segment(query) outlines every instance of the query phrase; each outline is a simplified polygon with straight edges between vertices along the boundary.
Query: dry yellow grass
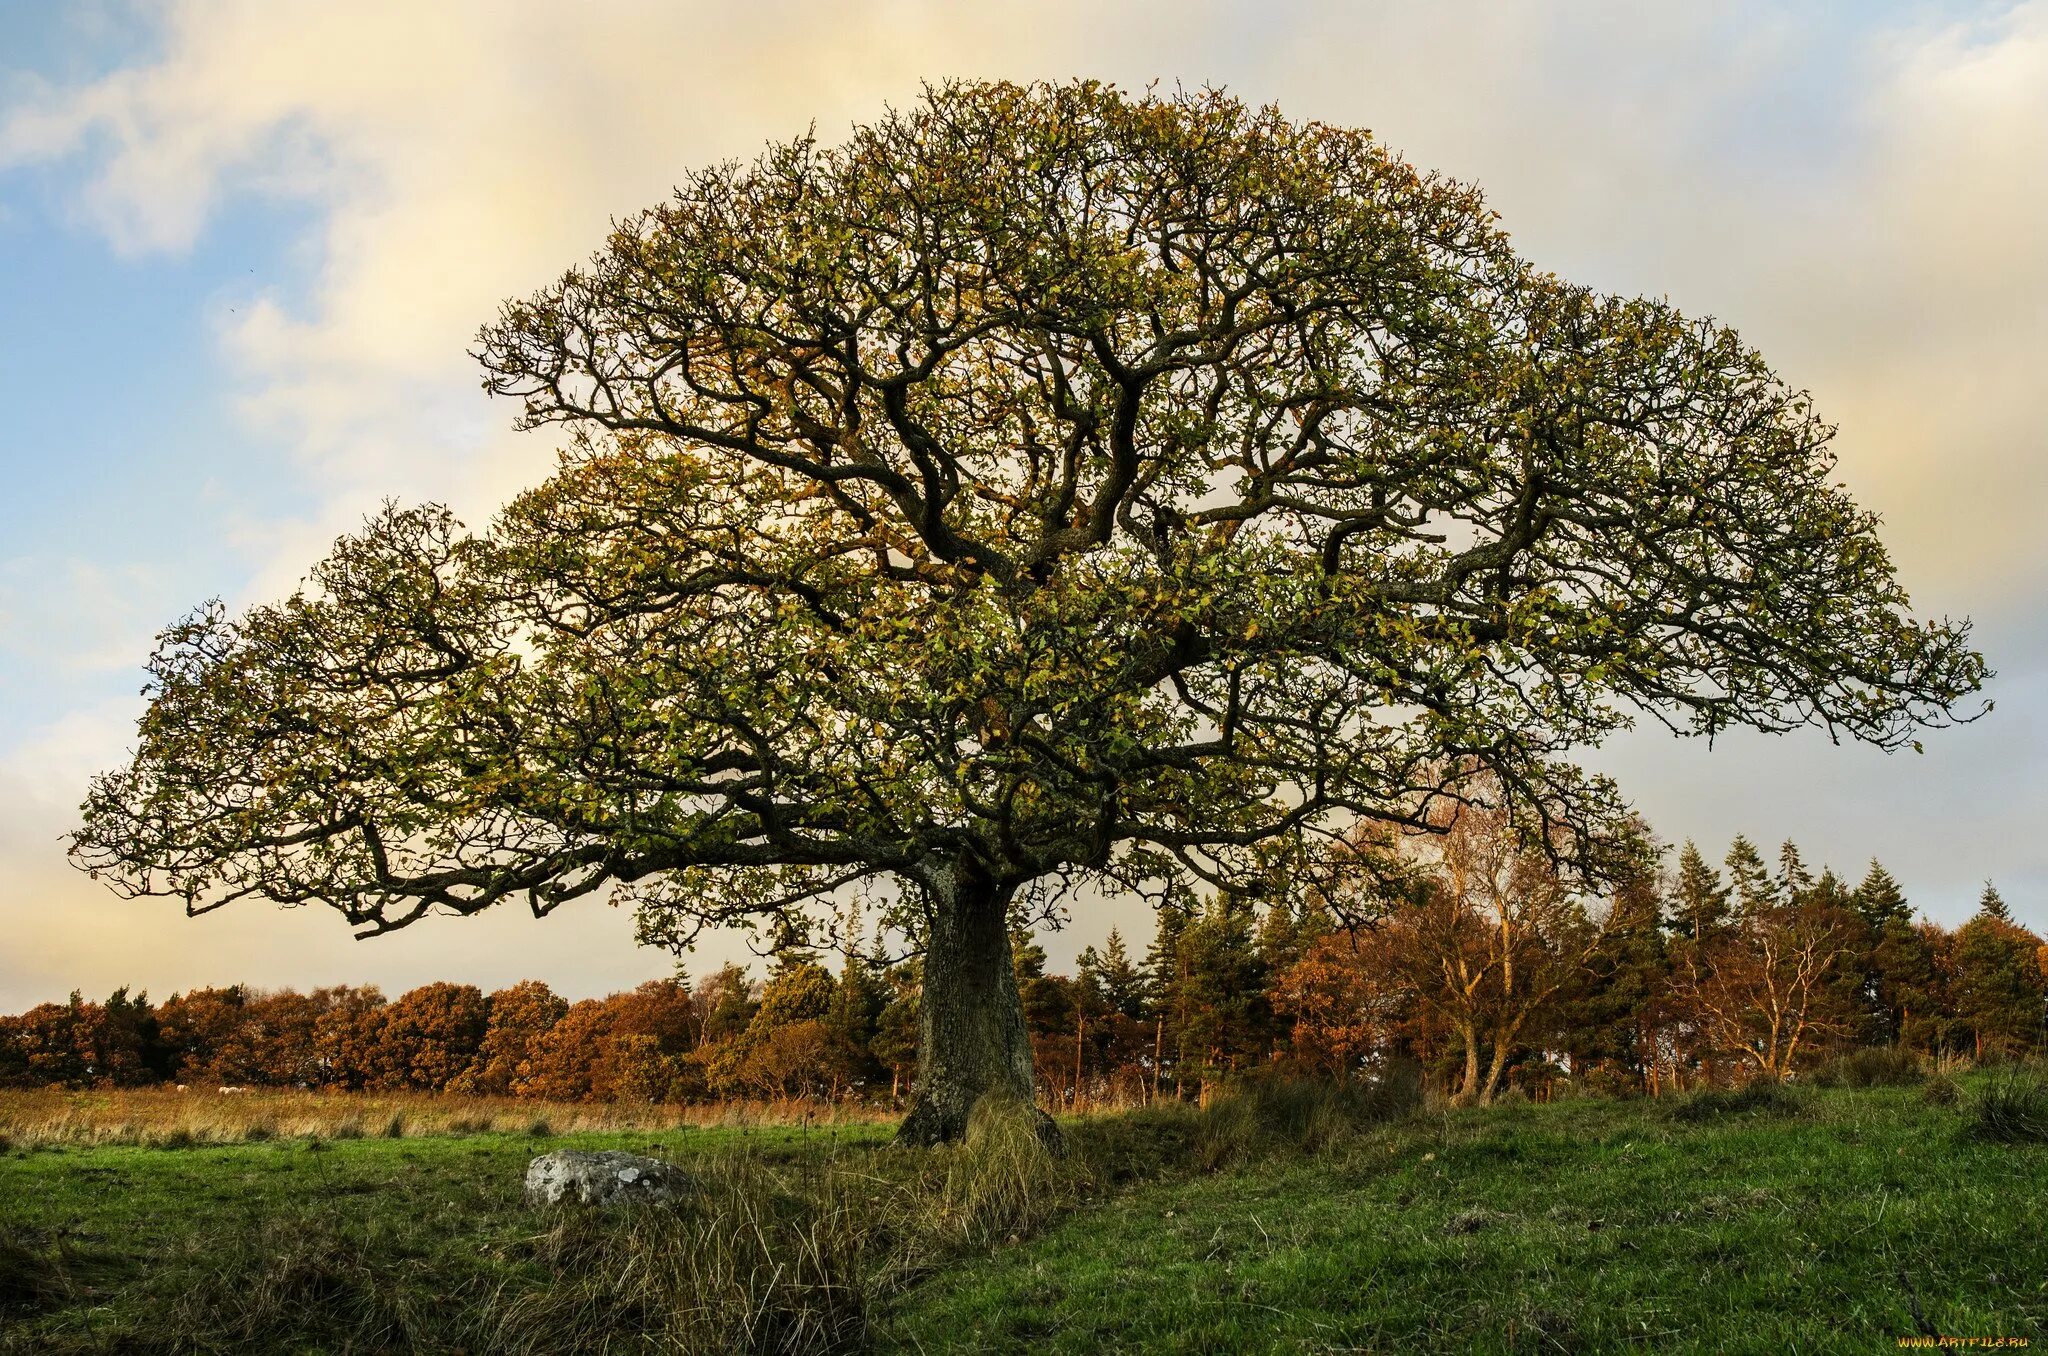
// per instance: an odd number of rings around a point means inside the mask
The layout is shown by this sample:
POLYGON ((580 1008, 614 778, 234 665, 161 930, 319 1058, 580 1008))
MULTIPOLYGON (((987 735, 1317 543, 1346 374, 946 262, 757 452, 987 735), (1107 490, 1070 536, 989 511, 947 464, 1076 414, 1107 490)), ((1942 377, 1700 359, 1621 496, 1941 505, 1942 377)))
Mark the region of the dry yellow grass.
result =
POLYGON ((800 1100, 692 1105, 554 1103, 506 1098, 417 1093, 251 1089, 226 1094, 215 1088, 192 1086, 182 1093, 172 1088, 101 1090, 0 1090, 0 1145, 115 1144, 174 1146, 284 1138, 450 1135, 501 1132, 553 1134, 721 1126, 821 1125, 892 1120, 898 1113, 885 1109, 800 1100))

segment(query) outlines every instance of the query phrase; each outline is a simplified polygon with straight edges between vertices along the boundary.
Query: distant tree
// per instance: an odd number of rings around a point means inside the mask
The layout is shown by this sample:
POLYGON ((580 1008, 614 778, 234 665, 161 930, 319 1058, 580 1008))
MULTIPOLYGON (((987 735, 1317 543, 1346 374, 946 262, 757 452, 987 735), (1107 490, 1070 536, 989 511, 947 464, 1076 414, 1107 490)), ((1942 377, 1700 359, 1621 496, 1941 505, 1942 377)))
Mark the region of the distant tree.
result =
POLYGON ((1988 886, 1977 914, 1955 931, 1949 958, 1952 969, 1950 989, 1954 1020, 1976 1056, 2022 1048, 2042 1040, 2048 1011, 2048 981, 2041 964, 2042 939, 2013 923, 1996 891, 1988 886))
POLYGON ((876 1019, 876 1033, 871 1047, 873 1054, 890 1073, 892 1103, 898 1100, 916 1068, 920 1024, 917 1004, 922 987, 918 961, 913 960, 888 968, 882 976, 888 997, 876 1019))
POLYGON ((474 986, 435 981, 411 990, 378 1011, 374 1043, 369 1059, 368 1085, 379 1088, 442 1091, 471 1067, 487 1032, 489 1013, 486 997, 474 986))
POLYGON ((1654 301, 1600 297, 1523 261, 1476 191, 1412 167, 1361 132, 1285 118, 1208 91, 1142 95, 1076 84, 949 83, 828 148, 810 137, 692 177, 670 203, 619 224, 595 260, 505 311, 478 343, 488 383, 536 425, 570 430, 560 470, 473 537, 441 510, 391 510, 342 543, 284 607, 200 611, 162 636, 134 761, 95 783, 74 850, 110 884, 206 910, 246 897, 329 904, 368 934, 522 899, 536 913, 618 886, 653 944, 683 946, 704 926, 815 912, 855 883, 880 891, 924 952, 919 1092, 901 1133, 918 1144, 958 1137, 983 1093, 1032 1094, 1031 1050, 1007 945, 1011 907, 1069 883, 1250 889, 1282 854, 1310 863, 1359 822, 1419 823, 1431 798, 1482 764, 1585 865, 1623 812, 1618 792, 1570 758, 1644 712, 1690 734, 1812 723, 1893 748, 1977 689, 1984 671, 1961 626, 1914 621, 1869 516, 1836 485, 1829 426, 1734 333, 1654 301))
POLYGON ((1979 915, 1999 921, 2009 923, 2013 921, 2009 908, 1994 884, 1987 879, 1979 903, 1979 915))
MULTIPOLYGON (((1688 840, 1680 850, 1668 926, 1678 935, 1695 942, 1708 940, 1726 926, 1729 913, 1729 890, 1692 841, 1688 840)), ((1736 854, 1731 852, 1731 869, 1736 854)))
POLYGON ((873 962, 856 947, 849 950, 833 990, 831 1004, 823 1019, 830 1042, 826 1060, 833 1097, 846 1088, 865 1089, 874 1087, 887 1076, 887 1068, 876 1052, 880 1020, 890 998, 889 987, 873 962))
POLYGON ((1855 967, 1860 977, 1861 999, 1871 1018, 1864 1038, 1875 1044, 1904 1044, 1916 1007, 1922 1020, 1937 1014, 1930 1005, 1935 977, 1933 959, 1913 922, 1912 911, 1895 877, 1874 857, 1850 900, 1863 928, 1855 967))
POLYGON ((570 1004, 557 1021, 535 1042, 513 1089, 516 1095, 535 1099, 566 1102, 606 1099, 610 1092, 605 1041, 611 1034, 611 1014, 605 1001, 587 998, 570 1004))
POLYGON ((1890 923, 1911 923, 1912 911, 1896 879, 1876 858, 1872 858, 1865 875, 1855 891, 1854 904, 1860 914, 1875 928, 1880 929, 1890 923))
POLYGON ((1290 1053, 1299 1068, 1340 1079, 1355 1075, 1392 1043, 1403 1016, 1405 995, 1377 954, 1378 934, 1324 933, 1273 979, 1272 1002, 1277 1017, 1287 1025, 1290 1053))
POLYGON ((1729 874, 1729 886, 1734 912, 1742 916, 1761 915, 1787 899, 1778 882, 1774 880, 1759 850, 1745 835, 1738 834, 1732 841, 1724 862, 1729 874))
POLYGON ((379 1075, 384 997, 374 985, 355 988, 341 986, 329 991, 329 1004, 316 1020, 314 1030, 314 1047, 323 1083, 342 1088, 359 1089, 370 1085, 379 1075))
POLYGON ((740 1035, 751 1024, 757 1005, 752 988, 743 967, 728 963, 695 986, 695 1000, 701 1042, 707 1043, 725 1040, 740 1035))
POLYGON ((1675 960, 1673 1002, 1700 1033, 1709 1049, 1738 1061, 1759 1077, 1781 1081, 1806 1057, 1846 1029, 1851 1014, 1842 1011, 1837 981, 1844 958, 1853 953, 1844 910, 1810 897, 1739 916, 1734 928, 1720 939, 1700 948, 1681 948, 1675 960))
POLYGON ((522 1070, 534 1057, 538 1044, 567 1011, 568 1004, 543 982, 530 980, 517 983, 489 995, 487 1027, 471 1065, 450 1085, 453 1091, 491 1095, 509 1095, 520 1078, 522 1070))
POLYGON ((319 1018, 336 1001, 337 989, 318 989, 308 995, 289 989, 264 992, 244 990, 243 1019, 227 1047, 246 1071, 244 1082, 282 1087, 313 1086, 324 1081, 316 1043, 319 1018))
POLYGON ((1419 1005, 1453 1032, 1462 1051, 1463 1069, 1453 1100, 1461 1104, 1489 1104, 1519 1043, 1545 1034, 1599 935, 1545 853, 1525 840, 1508 812, 1476 802, 1448 811, 1436 834, 1411 840, 1422 859, 1419 889, 1399 899, 1381 924, 1386 962, 1400 974, 1419 1005))
POLYGON ((1179 1055, 1178 1074, 1207 1084, 1221 1074, 1241 1069, 1267 1057, 1270 1051, 1272 1016, 1267 996, 1268 974, 1257 945, 1259 918, 1251 901, 1226 892, 1213 896, 1178 937, 1179 962, 1166 1001, 1175 1013, 1179 1055))
POLYGON ((33 1006, 11 1020, 15 1057, 27 1086, 82 1088, 91 1086, 98 1076, 92 1061, 92 1030, 99 1020, 97 1005, 86 1002, 78 991, 72 991, 66 1004, 46 1003, 33 1006))
POLYGON ((181 1079, 209 1079, 239 1084, 265 1080, 259 1050, 247 1034, 246 990, 239 984, 222 988, 201 988, 174 994, 158 1008, 159 1031, 170 1056, 172 1075, 181 1079))
POLYGON ((1083 950, 1077 964, 1077 978, 1091 989, 1102 1006, 1123 1019, 1134 1022, 1141 1022, 1149 1010, 1152 994, 1151 977, 1132 961, 1120 932, 1112 926, 1099 954, 1092 946, 1083 950))
MULTIPOLYGON (((1666 1053, 1670 960, 1662 921, 1664 904, 1655 870, 1647 866, 1618 881, 1578 977, 1563 990, 1558 1042, 1571 1057, 1574 1076, 1584 1076, 1596 1068, 1618 1069, 1632 1087, 1648 1086, 1666 1053)), ((1698 906, 1706 896, 1696 896, 1691 926, 1702 927, 1711 936, 1723 926, 1716 913, 1698 906)), ((1711 873, 1696 851, 1691 854, 1696 868, 1711 873)))
POLYGON ((1805 864, 1801 853, 1795 843, 1788 839, 1781 844, 1779 855, 1779 869, 1775 884, 1779 898, 1787 902, 1797 902, 1815 883, 1815 878, 1805 864))

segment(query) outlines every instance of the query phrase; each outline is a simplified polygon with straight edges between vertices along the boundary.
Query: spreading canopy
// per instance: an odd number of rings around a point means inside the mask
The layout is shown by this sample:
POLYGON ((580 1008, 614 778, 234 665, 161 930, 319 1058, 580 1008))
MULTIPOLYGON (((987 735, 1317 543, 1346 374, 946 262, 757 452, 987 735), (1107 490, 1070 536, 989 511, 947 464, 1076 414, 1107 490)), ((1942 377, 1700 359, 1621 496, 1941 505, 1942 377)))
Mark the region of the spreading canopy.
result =
POLYGON ((214 604, 163 633, 134 762, 94 783, 74 852, 124 891, 181 896, 197 911, 248 895, 332 905, 367 933, 521 897, 538 913, 610 885, 635 894, 649 939, 681 942, 701 923, 763 918, 864 881, 944 900, 966 873, 1001 888, 1090 874, 1239 884, 1376 822, 1420 824, 1480 772, 1552 843, 1593 843, 1622 813, 1614 788, 1573 768, 1570 754, 1645 713, 1686 733, 1813 724, 1889 748, 1954 715, 1985 674, 1961 624, 1916 622, 1868 516, 1831 482, 1830 428, 1730 330, 1655 301, 1596 296, 1522 262, 1473 188, 1414 170, 1363 132, 1295 122, 1209 92, 1137 97, 1085 82, 1059 86, 947 85, 831 147, 807 138, 690 178, 669 203, 619 224, 602 253, 488 327, 478 349, 489 387, 570 436, 557 473, 472 536, 442 510, 388 508, 317 567, 301 594, 234 618, 214 604))

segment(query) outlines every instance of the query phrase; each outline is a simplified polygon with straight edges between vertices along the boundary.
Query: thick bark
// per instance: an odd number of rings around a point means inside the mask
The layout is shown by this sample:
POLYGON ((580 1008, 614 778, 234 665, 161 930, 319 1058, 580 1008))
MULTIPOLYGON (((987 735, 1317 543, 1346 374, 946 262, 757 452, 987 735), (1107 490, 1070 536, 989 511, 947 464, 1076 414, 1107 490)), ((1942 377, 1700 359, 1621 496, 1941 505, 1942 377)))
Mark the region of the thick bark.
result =
MULTIPOLYGON (((1010 891, 955 868, 939 874, 927 891, 931 908, 920 1005, 919 1073, 911 1107, 898 1132, 899 1142, 927 1146, 963 1138, 973 1106, 985 1096, 996 1094, 1032 1107, 1035 1089, 1031 1046, 1013 966, 1007 916, 1010 891)), ((1055 1144, 1059 1134, 1048 1116, 1036 1111, 1041 1135, 1055 1144)))

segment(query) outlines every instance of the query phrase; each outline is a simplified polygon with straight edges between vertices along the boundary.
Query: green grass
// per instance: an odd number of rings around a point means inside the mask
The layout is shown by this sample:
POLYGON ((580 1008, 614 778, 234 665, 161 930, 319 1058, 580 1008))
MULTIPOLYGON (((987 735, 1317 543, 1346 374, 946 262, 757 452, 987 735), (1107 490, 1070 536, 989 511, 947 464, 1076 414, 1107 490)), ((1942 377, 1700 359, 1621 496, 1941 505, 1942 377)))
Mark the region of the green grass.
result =
POLYGON ((1376 1125, 1280 1094, 1212 1113, 1144 1113, 1069 1125, 1072 1152, 1056 1166, 1026 1162, 996 1134, 980 1150, 920 1154, 886 1147, 886 1127, 294 1141, 193 1148, 71 1147, 0 1151, 0 1352, 846 1350, 964 1351, 1822 1351, 1896 1349, 1896 1338, 1928 1330, 1960 1336, 2048 1337, 2048 1146, 1983 1141, 1967 1133, 1972 1107, 1934 1105, 1913 1088, 1842 1089, 1698 1114, 1669 1103, 1588 1101, 1471 1111, 1376 1125), (567 1145, 643 1150, 693 1166, 717 1187, 695 1212, 595 1216, 525 1208, 519 1180, 532 1153, 567 1145))
MULTIPOLYGON (((295 1140, 184 1148, 51 1146, 0 1155, 0 1235, 42 1258, 40 1271, 0 1256, 0 1352, 496 1350, 502 1347, 510 1302, 560 1289, 579 1257, 596 1265, 573 1218, 523 1205, 523 1169, 532 1156, 556 1147, 621 1148, 694 1164, 742 1161, 773 1182, 779 1168, 802 1176, 873 1154, 888 1138, 887 1126, 843 1126, 832 1129, 691 1129, 536 1137, 503 1133, 434 1138, 295 1140), (9 1305, 9 1273, 45 1292, 9 1305)), ((551 1317, 528 1305, 513 1317, 530 1327, 551 1317)), ((567 1341, 532 1350, 577 1350, 567 1341)))
POLYGON ((1596 1351, 1804 1352, 1893 1349, 1904 1334, 2048 1337, 2048 1151, 1976 1144, 1960 1134, 1961 1117, 1906 1092, 1887 1090, 1810 1094, 1798 1115, 1729 1113, 1689 1121, 1651 1103, 1580 1102, 1460 1113, 1386 1129, 1329 1158, 1147 1187, 1068 1219, 1029 1243, 948 1270, 906 1297, 884 1326, 885 1344, 908 1350, 1013 1352, 1596 1351))

